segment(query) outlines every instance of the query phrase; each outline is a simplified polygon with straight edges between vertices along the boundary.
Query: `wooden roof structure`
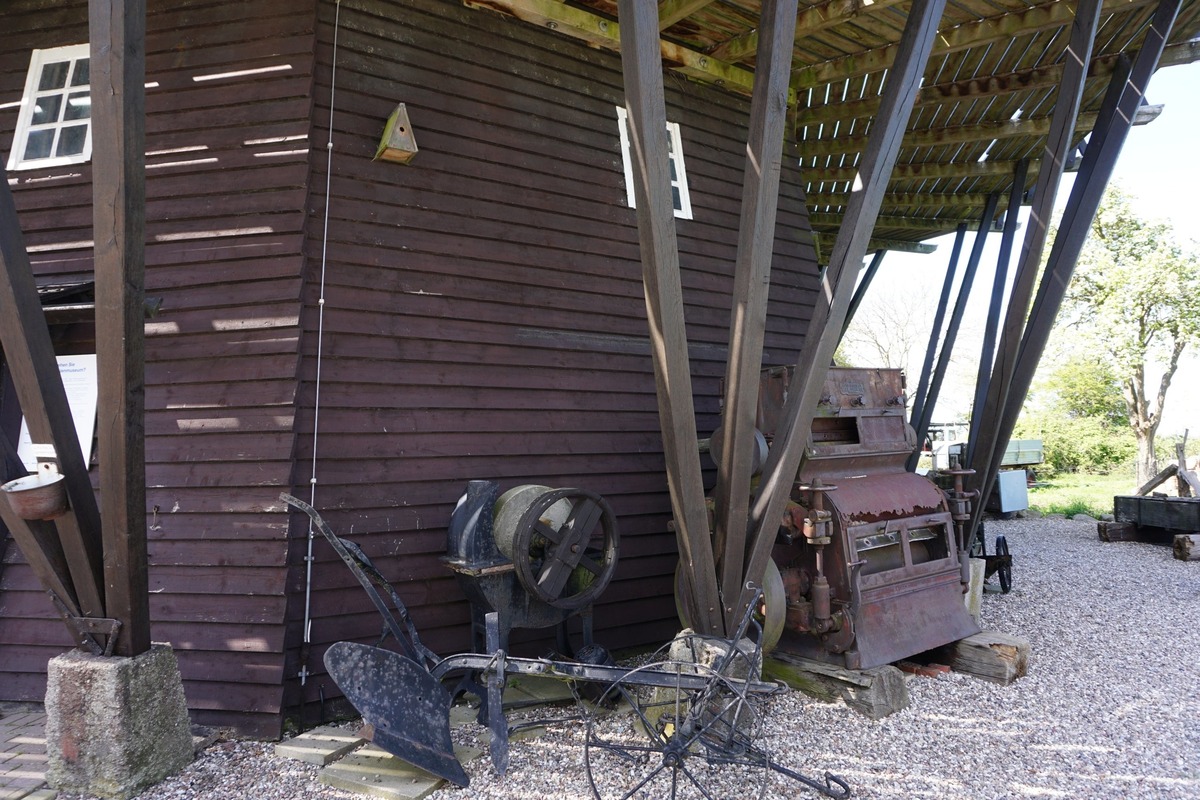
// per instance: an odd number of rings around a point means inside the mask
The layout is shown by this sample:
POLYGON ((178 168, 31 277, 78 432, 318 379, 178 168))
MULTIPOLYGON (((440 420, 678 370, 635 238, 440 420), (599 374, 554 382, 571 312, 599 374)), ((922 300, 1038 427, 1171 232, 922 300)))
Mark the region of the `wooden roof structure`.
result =
MULTIPOLYGON (((1028 187, 1033 187, 1048 134, 1077 4, 1060 0, 958 0, 947 3, 869 248, 929 252, 924 240, 953 231, 961 222, 977 222, 990 194, 1000 192, 997 214, 1007 206, 1016 163, 1029 159, 1028 187)), ((806 179, 807 202, 821 260, 825 261, 842 219, 910 8, 911 0, 801 0, 797 19, 790 77, 788 153, 799 159, 806 179)), ((663 62, 676 74, 748 96, 752 91, 762 3, 758 0, 662 0, 657 4, 663 62)), ((1157 4, 1145 0, 1105 0, 1074 136, 1077 145, 1094 126, 1106 87, 1122 53, 1132 58, 1141 45, 1157 4)), ((606 48, 618 49, 617 0, 465 0, 466 5, 500 11, 606 48)), ((1160 62, 1159 67, 1200 61, 1200 3, 1184 2, 1160 62)))

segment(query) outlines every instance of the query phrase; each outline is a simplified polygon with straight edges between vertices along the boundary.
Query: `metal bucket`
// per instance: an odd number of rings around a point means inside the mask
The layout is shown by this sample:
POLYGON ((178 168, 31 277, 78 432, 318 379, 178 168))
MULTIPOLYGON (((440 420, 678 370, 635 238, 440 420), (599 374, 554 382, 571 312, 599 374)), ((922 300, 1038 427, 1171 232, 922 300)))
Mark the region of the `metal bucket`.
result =
POLYGON ((62 474, 52 470, 43 468, 34 474, 7 482, 0 487, 13 511, 20 517, 27 520, 51 520, 63 515, 67 509, 67 497, 62 474))

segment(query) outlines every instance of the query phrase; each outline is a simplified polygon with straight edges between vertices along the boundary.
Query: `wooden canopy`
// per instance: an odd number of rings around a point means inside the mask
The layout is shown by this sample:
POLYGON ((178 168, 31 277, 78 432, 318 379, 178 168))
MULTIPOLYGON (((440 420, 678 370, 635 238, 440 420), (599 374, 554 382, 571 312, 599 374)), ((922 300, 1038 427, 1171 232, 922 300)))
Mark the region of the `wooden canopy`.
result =
MULTIPOLYGON (((1076 2, 1008 0, 961 0, 947 5, 868 249, 928 251, 922 241, 952 231, 963 221, 977 222, 991 192, 1001 192, 997 213, 1006 207, 1016 163, 1030 159, 1026 190, 1034 192, 1075 14, 1076 2)), ((851 190, 912 3, 908 0, 801 0, 792 50, 788 152, 800 160, 806 182, 807 202, 821 260, 827 260, 851 190)), ((752 90, 762 2, 758 0, 662 0, 657 4, 663 61, 678 75, 748 95, 752 90)), ((1094 43, 1073 144, 1078 144, 1094 126, 1103 96, 1121 52, 1132 57, 1140 47, 1157 4, 1146 0, 1106 0, 1094 43)), ((465 0, 466 5, 501 11, 602 47, 618 49, 617 0, 465 0)), ((1159 66, 1194 62, 1200 58, 1200 3, 1184 2, 1159 66)))

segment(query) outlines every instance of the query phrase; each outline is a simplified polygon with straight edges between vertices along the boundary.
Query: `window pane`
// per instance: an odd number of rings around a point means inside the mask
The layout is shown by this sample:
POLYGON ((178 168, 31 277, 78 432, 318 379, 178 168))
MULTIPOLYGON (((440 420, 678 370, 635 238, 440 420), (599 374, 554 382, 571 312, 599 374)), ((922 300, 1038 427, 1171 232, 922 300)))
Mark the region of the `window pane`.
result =
POLYGON ((63 118, 65 120, 77 120, 90 118, 90 94, 86 92, 77 92, 69 95, 67 106, 63 118))
POLYGON ((678 186, 673 185, 672 188, 673 206, 675 210, 682 210, 682 202, 678 186))
POLYGON ((64 127, 61 133, 56 155, 63 156, 79 155, 83 152, 86 141, 88 126, 84 124, 64 127))
POLYGON ((32 131, 29 133, 23 159, 28 160, 46 158, 50 156, 54 135, 54 131, 51 129, 32 131))
POLYGON ((70 65, 70 62, 58 62, 49 64, 43 66, 42 72, 38 89, 40 91, 59 89, 65 87, 67 77, 70 65))
POLYGON ((59 121, 59 117, 63 96, 56 94, 36 98, 31 122, 32 125, 42 125, 59 121))
POLYGON ((71 80, 71 87, 87 86, 90 82, 90 60, 87 58, 77 60, 71 80))
POLYGON ((672 157, 669 161, 670 178, 673 183, 678 181, 678 178, 675 160, 672 157))

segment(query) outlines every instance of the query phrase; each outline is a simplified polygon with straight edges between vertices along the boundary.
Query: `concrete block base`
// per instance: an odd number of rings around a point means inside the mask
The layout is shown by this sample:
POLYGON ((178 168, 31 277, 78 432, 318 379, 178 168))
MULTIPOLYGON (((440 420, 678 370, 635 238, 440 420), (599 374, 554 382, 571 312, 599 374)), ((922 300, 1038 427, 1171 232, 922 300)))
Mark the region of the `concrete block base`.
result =
POLYGON ((132 658, 92 656, 75 650, 49 661, 46 702, 47 782, 59 790, 122 800, 180 770, 193 760, 193 745, 181 679, 175 655, 169 646, 156 644, 147 652, 132 658))

